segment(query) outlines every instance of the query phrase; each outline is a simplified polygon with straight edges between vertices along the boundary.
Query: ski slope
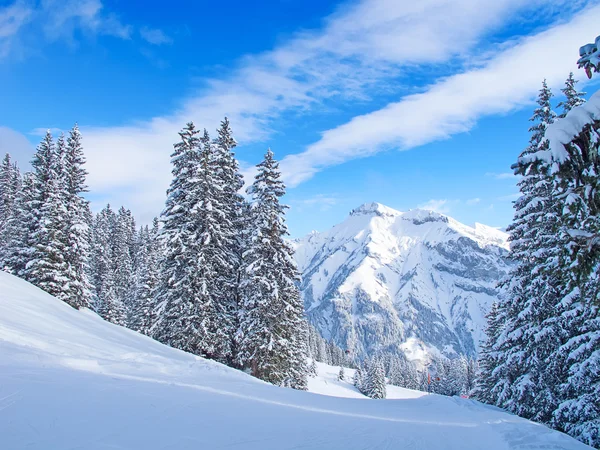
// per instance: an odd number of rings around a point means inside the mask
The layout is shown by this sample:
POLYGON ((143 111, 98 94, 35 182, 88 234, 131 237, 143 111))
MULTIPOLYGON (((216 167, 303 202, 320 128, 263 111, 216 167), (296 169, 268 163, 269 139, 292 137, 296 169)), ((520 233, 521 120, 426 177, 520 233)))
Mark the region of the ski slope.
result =
POLYGON ((341 450, 384 449, 578 449, 589 448, 570 437, 473 401, 424 394, 395 388, 389 400, 369 400, 359 395, 349 383, 332 384, 339 369, 321 365, 319 377, 311 380, 311 389, 327 395, 295 391, 266 384, 238 371, 165 346, 131 331, 105 322, 90 311, 77 311, 21 280, 0 272, 0 450, 35 449, 53 450, 80 449, 158 449, 165 450, 244 449, 248 450, 317 449, 341 450))

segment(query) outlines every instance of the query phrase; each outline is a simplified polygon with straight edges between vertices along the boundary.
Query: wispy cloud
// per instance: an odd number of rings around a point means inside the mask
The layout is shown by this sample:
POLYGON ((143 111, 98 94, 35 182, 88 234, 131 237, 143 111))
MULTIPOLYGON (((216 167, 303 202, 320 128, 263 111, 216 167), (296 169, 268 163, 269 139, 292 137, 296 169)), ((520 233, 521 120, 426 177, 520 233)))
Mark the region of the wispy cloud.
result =
POLYGON ((23 1, 16 1, 15 3, 6 7, 0 9, 0 59, 8 55, 11 50, 13 40, 20 30, 31 18, 33 14, 33 9, 23 1))
POLYGON ((304 152, 284 158, 282 165, 289 174, 287 180, 289 184, 296 185, 310 178, 320 170, 349 160, 367 156, 389 148, 408 149, 470 130, 480 117, 508 112, 528 104, 539 88, 542 79, 547 78, 550 86, 557 86, 563 83, 569 71, 576 70, 577 49, 581 42, 587 42, 590 35, 595 35, 600 17, 600 6, 587 9, 569 22, 520 40, 488 61, 484 66, 446 78, 430 86, 425 92, 408 96, 377 111, 354 118, 347 123, 324 132, 321 139, 307 148, 304 152))
POLYGON ((155 29, 147 27, 142 27, 140 30, 140 36, 146 41, 151 44, 156 45, 171 44, 173 43, 173 39, 160 29, 155 29))
POLYGON ((481 201, 481 199, 479 198, 471 198, 473 199, 468 199, 466 202, 467 205, 471 206, 479 204, 481 201))
POLYGON ((132 27, 121 22, 117 15, 105 11, 101 0, 41 0, 40 8, 37 13, 39 20, 43 20, 43 28, 48 38, 55 39, 66 38, 72 40, 76 30, 81 30, 92 34, 113 36, 124 39, 130 39, 132 31, 132 27))
MULTIPOLYGON (((239 142, 244 143, 263 140, 271 133, 274 121, 287 111, 305 111, 332 97, 341 102, 358 97, 364 98, 374 90, 386 88, 407 67, 440 63, 450 60, 463 60, 491 30, 501 26, 517 11, 549 2, 521 0, 497 0, 482 8, 480 2, 473 0, 426 0, 419 2, 400 2, 392 0, 365 0, 346 6, 325 20, 321 30, 300 33, 272 51, 243 58, 224 78, 206 80, 204 89, 188 100, 173 114, 122 127, 98 128, 86 127, 85 132, 90 174, 90 185, 94 190, 130 192, 137 186, 160 205, 170 177, 168 160, 170 149, 180 127, 189 120, 213 130, 225 114, 230 118, 239 142), (144 168, 134 163, 142 156, 145 162, 144 168), (117 160, 123 161, 121 170, 112 163, 117 160)), ((287 183, 293 186, 309 178, 322 168, 369 154, 396 140, 389 128, 404 130, 414 128, 413 136, 418 136, 428 126, 447 136, 451 130, 443 123, 432 127, 430 123, 453 108, 450 104, 442 105, 442 110, 423 124, 419 122, 429 109, 437 109, 429 104, 419 109, 412 120, 409 107, 406 115, 366 121, 365 125, 382 131, 381 136, 373 136, 374 132, 365 132, 365 126, 342 128, 324 133, 323 139, 301 154, 285 157, 281 164, 287 183), (349 130, 345 137, 341 130, 349 130), (365 141, 376 137, 370 144, 365 141)), ((426 131, 422 143, 431 138, 430 131, 426 131)), ((405 101, 428 103, 416 97, 405 101)), ((123 201, 132 204, 126 193, 123 201)), ((554 0, 558 5, 566 1, 554 0)))
POLYGON ((101 0, 42 0, 38 1, 16 0, 7 6, 0 6, 0 59, 4 59, 14 52, 23 53, 33 50, 38 50, 43 42, 65 41, 72 45, 77 44, 75 37, 77 33, 92 36, 110 36, 122 39, 131 39, 133 27, 122 22, 116 14, 106 11, 101 0), (29 42, 36 49, 28 49, 24 42, 29 42))
POLYGON ((294 202, 295 206, 299 207, 300 209, 307 208, 317 208, 321 211, 326 211, 330 209, 339 203, 339 198, 334 195, 322 194, 318 194, 311 197, 299 200, 294 202))
POLYGON ((418 206, 419 209, 431 210, 439 213, 446 214, 450 213, 451 208, 447 199, 432 199, 418 206))
POLYGON ((9 128, 0 126, 0 158, 4 156, 4 154, 9 153, 18 162, 21 169, 29 169, 29 163, 32 158, 34 152, 34 148, 25 136, 9 128))
MULTIPOLYGON (((221 78, 205 80, 203 87, 171 114, 117 127, 101 128, 83 125, 91 189, 130 205, 137 211, 150 207, 156 213, 163 201, 170 177, 169 154, 180 127, 190 120, 213 130, 225 114, 230 118, 239 143, 259 142, 270 135, 275 120, 288 111, 306 111, 332 98, 342 103, 356 98, 366 98, 382 89, 390 89, 406 68, 425 66, 429 72, 448 60, 474 68, 470 71, 441 80, 419 94, 408 96, 378 111, 354 118, 346 124, 323 133, 322 138, 301 153, 284 157, 281 164, 287 185, 296 186, 324 168, 388 148, 408 148, 468 130, 481 115, 508 111, 528 102, 545 74, 555 83, 559 73, 562 80, 576 58, 572 50, 594 33, 599 14, 597 9, 587 10, 588 20, 579 18, 555 30, 516 42, 490 58, 485 38, 520 12, 550 5, 569 5, 568 0, 496 0, 482 8, 479 0, 425 0, 418 2, 402 2, 394 0, 363 0, 345 6, 324 21, 321 29, 299 33, 272 51, 244 57, 221 78), (544 50, 555 46, 551 59, 544 50), (520 86, 516 73, 525 76, 520 86)), ((77 20, 88 24, 84 28, 126 38, 131 36, 131 29, 103 11, 100 0, 85 0, 75 10, 77 20)), ((58 4, 59 0, 43 2, 58 4)))

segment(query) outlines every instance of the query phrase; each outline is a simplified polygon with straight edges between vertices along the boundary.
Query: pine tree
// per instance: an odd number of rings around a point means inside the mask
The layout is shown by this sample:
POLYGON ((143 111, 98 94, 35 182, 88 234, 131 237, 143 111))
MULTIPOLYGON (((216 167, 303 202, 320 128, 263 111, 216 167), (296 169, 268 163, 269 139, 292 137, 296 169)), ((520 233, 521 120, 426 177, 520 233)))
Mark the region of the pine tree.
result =
POLYGON ((354 374, 353 381, 354 386, 361 392, 363 392, 363 385, 365 380, 365 376, 362 364, 359 364, 356 369, 354 374))
POLYGON ((311 377, 316 377, 318 374, 318 368, 315 359, 312 359, 311 364, 309 368, 309 373, 311 377))
POLYGON ((135 241, 136 239, 135 222, 130 211, 121 206, 117 214, 114 228, 110 240, 112 259, 112 267, 114 287, 114 294, 123 306, 126 314, 126 324, 130 323, 133 306, 135 285, 134 261, 135 241))
POLYGON ((241 302, 240 309, 238 339, 238 361, 242 367, 250 369, 253 375, 277 385, 286 385, 300 389, 306 389, 307 367, 307 331, 303 308, 298 289, 299 277, 293 257, 293 250, 284 239, 287 233, 284 216, 286 207, 278 200, 286 193, 278 166, 271 150, 268 150, 263 161, 258 166, 258 173, 253 184, 247 192, 253 197, 250 243, 243 256, 243 278, 240 284, 241 302))
POLYGON ((338 381, 344 381, 345 377, 344 368, 345 367, 341 366, 338 375, 338 381))
POLYGON ((565 96, 565 100, 557 104, 558 108, 562 107, 564 112, 558 117, 562 118, 566 116, 568 112, 574 108, 579 106, 585 103, 584 95, 585 97, 586 93, 584 92, 580 92, 576 90, 576 85, 578 81, 574 79, 574 75, 571 71, 565 83, 565 87, 561 90, 565 96))
MULTIPOLYGON (((246 247, 249 213, 249 207, 240 192, 244 184, 234 152, 237 143, 233 135, 229 121, 226 116, 217 131, 218 135, 210 149, 214 160, 214 167, 215 181, 219 187, 215 192, 215 202, 219 204, 223 215, 221 219, 220 235, 220 243, 223 260, 215 257, 215 263, 223 266, 214 268, 220 277, 215 286, 219 286, 219 292, 215 292, 214 301, 218 303, 218 320, 220 332, 229 337, 229 343, 219 351, 230 365, 235 365, 237 349, 234 335, 239 326, 237 322, 240 299, 239 286, 242 276, 241 272, 242 250, 246 247)), ((208 142, 204 142, 204 146, 208 147, 208 142)), ((206 132, 204 139, 208 139, 206 132)))
POLYGON ((154 218, 151 230, 147 226, 141 229, 138 235, 138 248, 135 279, 136 286, 135 293, 134 310, 132 314, 132 319, 131 328, 143 334, 151 335, 151 331, 158 318, 158 312, 155 303, 156 290, 158 285, 160 252, 158 219, 154 218))
POLYGON ((164 228, 163 233, 166 250, 158 295, 158 308, 164 311, 161 325, 156 328, 158 339, 170 345, 203 356, 225 362, 230 360, 233 329, 233 301, 230 280, 235 269, 231 263, 230 247, 227 243, 231 236, 229 232, 232 228, 222 194, 224 188, 215 145, 211 142, 207 132, 201 137, 191 122, 180 134, 182 141, 176 145, 172 158, 174 177, 170 187, 163 217, 164 228))
POLYGON ((67 211, 65 201, 65 191, 66 187, 63 179, 65 146, 64 137, 60 136, 55 146, 49 131, 39 147, 33 160, 35 188, 34 200, 28 211, 33 215, 34 225, 32 238, 32 257, 26 267, 28 281, 61 300, 66 300, 69 294, 68 285, 69 281, 68 272, 68 264, 65 258, 67 238, 64 225, 67 220, 67 211))
POLYGON ((598 350, 600 343, 600 314, 599 310, 600 286, 599 278, 600 260, 597 244, 594 244, 594 236, 600 236, 600 181, 597 175, 600 171, 600 161, 598 153, 600 138, 600 123, 596 122, 585 126, 572 142, 564 146, 562 159, 557 158, 551 148, 537 156, 541 160, 555 167, 554 194, 560 213, 557 235, 557 246, 561 251, 558 256, 557 270, 560 274, 559 299, 553 318, 559 333, 560 342, 548 359, 546 376, 555 387, 552 418, 545 421, 557 429, 564 431, 592 446, 600 447, 600 408, 597 401, 600 394, 600 354, 598 350))
POLYGON ((196 344, 200 336, 207 335, 206 327, 199 320, 197 290, 196 237, 197 225, 191 213, 199 201, 199 193, 196 179, 200 162, 199 147, 199 136, 194 124, 190 122, 180 133, 181 141, 175 145, 171 158, 173 179, 167 192, 167 200, 162 216, 165 257, 161 270, 161 278, 157 296, 158 308, 163 311, 159 323, 155 328, 155 337, 162 342, 173 347, 192 352, 197 351, 196 344))
POLYGON ((126 325, 127 319, 126 310, 122 300, 118 295, 115 280, 116 272, 115 268, 114 241, 118 217, 108 204, 104 209, 97 214, 93 224, 93 239, 91 273, 95 291, 95 309, 101 317, 111 322, 122 326, 126 325))
POLYGON ((6 262, 10 255, 9 244, 14 231, 11 227, 11 221, 15 218, 18 213, 19 203, 18 199, 21 193, 21 177, 17 164, 12 162, 10 155, 7 153, 0 166, 0 270, 4 269, 9 270, 6 262))
POLYGON ((494 302, 486 315, 487 325, 485 331, 486 339, 481 348, 479 356, 479 373, 475 396, 479 401, 493 405, 496 404, 497 399, 494 394, 493 388, 499 381, 496 377, 494 370, 501 362, 499 355, 494 348, 502 331, 503 321, 498 303, 494 302))
POLYGON ((535 157, 548 149, 548 142, 544 137, 546 129, 556 119, 550 104, 552 94, 544 81, 538 100, 538 105, 531 120, 536 123, 530 128, 532 134, 529 145, 522 154, 514 167, 515 173, 522 176, 519 186, 522 195, 515 204, 515 219, 509 227, 511 246, 510 258, 516 263, 505 284, 508 292, 506 300, 502 302, 501 309, 506 323, 494 351, 499 352, 500 365, 494 370, 499 379, 492 391, 499 405, 521 416, 543 421, 547 419, 555 401, 550 380, 544 376, 545 361, 559 343, 560 333, 553 318, 553 309, 558 299, 557 291, 561 275, 556 266, 559 249, 556 240, 559 213, 553 195, 553 178, 548 165, 535 157))
POLYGON ((69 133, 63 157, 63 176, 65 184, 64 202, 67 213, 64 224, 65 244, 65 258, 68 272, 67 276, 69 280, 67 293, 64 299, 67 303, 76 308, 91 307, 92 299, 90 282, 88 278, 88 268, 90 253, 91 230, 89 228, 88 218, 90 214, 88 201, 81 196, 87 191, 86 180, 87 172, 83 167, 85 163, 85 159, 81 142, 81 135, 76 124, 69 133))
POLYGON ((367 365, 367 370, 366 379, 362 384, 363 393, 367 396, 374 399, 382 399, 386 398, 386 386, 385 373, 382 362, 377 358, 373 358, 367 365))
POLYGON ((7 239, 6 246, 2 252, 2 269, 14 275, 25 278, 27 265, 31 258, 32 250, 32 244, 31 240, 34 230, 34 225, 33 216, 29 210, 34 200, 35 186, 33 173, 29 172, 23 175, 22 186, 16 198, 14 213, 10 217, 6 225, 6 233, 7 239))

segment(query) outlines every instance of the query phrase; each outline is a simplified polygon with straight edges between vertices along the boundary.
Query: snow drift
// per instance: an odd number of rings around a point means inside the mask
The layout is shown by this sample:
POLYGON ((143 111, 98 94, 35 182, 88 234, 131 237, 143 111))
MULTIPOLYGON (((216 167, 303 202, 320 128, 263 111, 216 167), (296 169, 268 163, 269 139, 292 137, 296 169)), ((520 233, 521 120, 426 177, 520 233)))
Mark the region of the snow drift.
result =
MULTIPOLYGON (((276 387, 224 366, 165 346, 129 330, 107 323, 88 310, 78 311, 23 281, 0 272, 0 449, 163 449, 288 449, 297 448, 337 450, 406 448, 417 449, 582 449, 588 447, 560 433, 473 401, 429 395, 398 391, 399 400, 374 400, 331 397, 276 387)), ((325 378, 315 386, 323 393, 345 395, 353 389, 347 382, 334 392, 328 388, 329 380, 325 378)))

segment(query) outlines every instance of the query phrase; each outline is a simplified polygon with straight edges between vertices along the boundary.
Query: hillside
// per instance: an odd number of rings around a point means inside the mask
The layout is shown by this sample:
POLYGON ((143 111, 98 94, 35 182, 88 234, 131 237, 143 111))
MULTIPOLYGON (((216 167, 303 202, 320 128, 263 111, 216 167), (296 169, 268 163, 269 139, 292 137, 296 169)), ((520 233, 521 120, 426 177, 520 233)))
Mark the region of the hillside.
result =
MULTIPOLYGON (((4 273, 0 273, 0 448, 57 450, 72 449, 208 449, 229 448, 275 450, 298 448, 335 450, 407 448, 416 449, 540 449, 581 449, 589 448, 558 432, 469 400, 419 394, 404 390, 396 391, 397 400, 369 400, 362 398, 338 398, 276 387, 229 368, 165 346, 129 330, 107 323, 90 311, 77 311, 27 283, 4 273)), ((332 395, 350 396, 353 388, 347 383, 334 392, 329 388, 332 368, 321 367, 322 374, 313 389, 332 395)))
POLYGON ((403 213, 377 203, 370 203, 353 210, 343 222, 322 233, 313 233, 295 242, 297 261, 303 276, 302 292, 309 319, 326 339, 332 339, 341 347, 362 355, 384 350, 405 352, 410 359, 423 361, 429 353, 476 355, 485 325, 484 316, 492 302, 500 295, 496 285, 509 269, 503 257, 508 253, 507 234, 479 223, 474 227, 466 226, 451 218, 431 211, 413 210, 403 213))

